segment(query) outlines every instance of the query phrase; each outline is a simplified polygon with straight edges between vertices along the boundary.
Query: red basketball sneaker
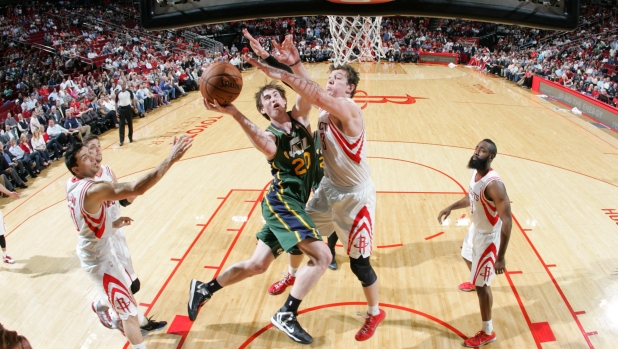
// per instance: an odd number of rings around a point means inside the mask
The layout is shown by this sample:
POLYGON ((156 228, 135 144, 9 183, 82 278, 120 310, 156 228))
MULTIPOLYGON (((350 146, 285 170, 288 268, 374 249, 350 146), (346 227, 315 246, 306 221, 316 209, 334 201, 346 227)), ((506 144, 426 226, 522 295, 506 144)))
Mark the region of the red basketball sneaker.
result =
POLYGON ((475 348, 488 344, 496 340, 498 338, 497 337, 494 330, 491 334, 486 334, 485 332, 481 330, 481 331, 477 332, 475 336, 470 338, 466 339, 463 344, 464 347, 475 348))
POLYGON ((377 315, 372 315, 357 313, 359 315, 365 317, 365 322, 363 326, 357 333, 355 336, 356 341, 363 341, 367 340, 372 337, 379 323, 383 321, 386 315, 384 311, 380 309, 380 313, 377 315))
POLYGON ((476 289, 475 285, 469 282, 465 282, 459 285, 459 289, 462 291, 467 292, 475 291, 476 289))
POLYGON ((296 277, 294 276, 290 276, 292 275, 288 272, 284 277, 283 279, 271 285, 268 289, 268 293, 272 295, 278 295, 284 292, 287 288, 288 287, 294 285, 294 284, 296 277))
POLYGON ((3 256, 3 262, 9 264, 14 264, 14 261, 10 256, 6 255, 7 256, 3 256))
POLYGON ((109 308, 106 306, 102 305, 100 301, 96 301, 91 304, 92 309, 97 315, 102 325, 107 328, 110 329, 114 328, 112 321, 112 319, 109 312, 109 308))

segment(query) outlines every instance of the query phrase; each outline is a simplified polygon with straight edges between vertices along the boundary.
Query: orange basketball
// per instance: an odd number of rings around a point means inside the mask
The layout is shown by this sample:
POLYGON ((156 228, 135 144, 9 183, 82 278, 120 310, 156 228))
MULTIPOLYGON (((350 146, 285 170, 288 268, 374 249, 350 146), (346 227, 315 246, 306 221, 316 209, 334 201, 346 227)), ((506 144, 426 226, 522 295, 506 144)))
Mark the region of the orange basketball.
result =
POLYGON ((239 70, 229 63, 218 62, 210 65, 202 74, 199 80, 200 90, 204 98, 213 103, 215 99, 221 105, 226 105, 232 103, 238 96, 241 92, 243 83, 241 74, 239 70))

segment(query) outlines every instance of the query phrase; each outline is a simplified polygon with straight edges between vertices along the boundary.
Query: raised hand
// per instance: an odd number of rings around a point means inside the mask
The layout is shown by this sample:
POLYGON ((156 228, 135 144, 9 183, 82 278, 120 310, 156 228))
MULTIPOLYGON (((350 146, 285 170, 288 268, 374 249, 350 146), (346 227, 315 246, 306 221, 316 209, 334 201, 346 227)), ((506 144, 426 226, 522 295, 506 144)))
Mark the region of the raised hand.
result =
POLYGON ((262 46, 259 41, 252 36, 247 30, 248 29, 243 29, 242 32, 244 36, 248 39, 251 47, 256 54, 262 58, 265 59, 269 56, 269 54, 262 46))
POLYGON ((244 60, 249 63, 265 73, 268 76, 273 79, 280 80, 281 80, 283 76, 286 72, 280 69, 272 67, 268 65, 262 63, 246 55, 243 56, 244 60))
POLYGON ((281 45, 274 40, 272 40, 272 45, 276 50, 275 57, 278 61, 287 65, 291 65, 297 62, 300 58, 299 52, 293 42, 293 35, 286 35, 285 39, 281 45))
POLYGON ((179 160, 192 145, 193 139, 189 135, 185 134, 178 137, 179 138, 174 137, 172 148, 170 155, 171 160, 175 162, 175 161, 179 160))

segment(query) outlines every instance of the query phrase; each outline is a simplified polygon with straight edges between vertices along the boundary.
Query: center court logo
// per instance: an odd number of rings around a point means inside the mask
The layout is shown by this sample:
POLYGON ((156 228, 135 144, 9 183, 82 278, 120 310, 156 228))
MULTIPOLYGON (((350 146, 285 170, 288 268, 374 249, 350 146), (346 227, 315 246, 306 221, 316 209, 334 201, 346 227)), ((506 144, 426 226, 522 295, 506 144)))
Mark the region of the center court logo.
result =
POLYGON ((362 107, 360 109, 364 109, 370 104, 378 103, 379 104, 385 103, 402 104, 414 104, 417 100, 428 99, 423 97, 414 97, 409 95, 399 96, 370 96, 366 91, 362 90, 357 90, 353 100, 362 107))

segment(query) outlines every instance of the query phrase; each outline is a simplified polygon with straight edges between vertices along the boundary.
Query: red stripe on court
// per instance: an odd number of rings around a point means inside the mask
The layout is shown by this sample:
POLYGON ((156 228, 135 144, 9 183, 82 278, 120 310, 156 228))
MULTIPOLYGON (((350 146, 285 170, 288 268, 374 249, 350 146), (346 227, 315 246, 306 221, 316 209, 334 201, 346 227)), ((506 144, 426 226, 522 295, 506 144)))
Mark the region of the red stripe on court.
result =
POLYGON ((181 261, 181 259, 175 258, 171 258, 171 261, 176 261, 177 262, 181 261))
POLYGON ((587 331, 586 336, 597 335, 598 335, 597 331, 591 331, 593 332, 588 332, 587 331))
POLYGON ((556 264, 549 264, 547 265, 545 266, 547 267, 556 267, 556 264))
POLYGON ((239 231, 239 229, 235 228, 230 228, 226 229, 226 231, 239 231))
POLYGON ((505 271, 505 274, 513 275, 518 274, 523 274, 523 272, 521 271, 505 271))
POLYGON ((204 266, 204 268, 209 269, 217 269, 220 267, 216 266, 204 266))
POLYGON ((574 314, 579 315, 583 315, 587 313, 584 311, 576 311, 578 312, 574 312, 574 314))
POLYGON ((426 237, 425 240, 429 240, 434 238, 436 237, 444 234, 444 232, 439 232, 439 233, 426 237))
POLYGON ((377 248, 387 248, 400 247, 404 245, 402 244, 394 244, 390 245, 385 245, 377 246, 377 248))
POLYGON ((523 231, 532 231, 532 229, 523 229, 523 231))
POLYGON ((531 324, 531 328, 533 336, 541 343, 553 342, 556 340, 552 330, 548 322, 539 322, 531 324))
POLYGON ((140 306, 149 307, 151 306, 151 304, 143 303, 139 303, 140 306))
POLYGON ((517 302, 521 310, 525 320, 529 327, 531 332, 537 348, 540 349, 542 348, 539 339, 534 334, 534 330, 531 322, 526 310, 514 284, 513 283, 510 277, 509 272, 506 272, 505 275, 509 284, 510 285, 517 302))

